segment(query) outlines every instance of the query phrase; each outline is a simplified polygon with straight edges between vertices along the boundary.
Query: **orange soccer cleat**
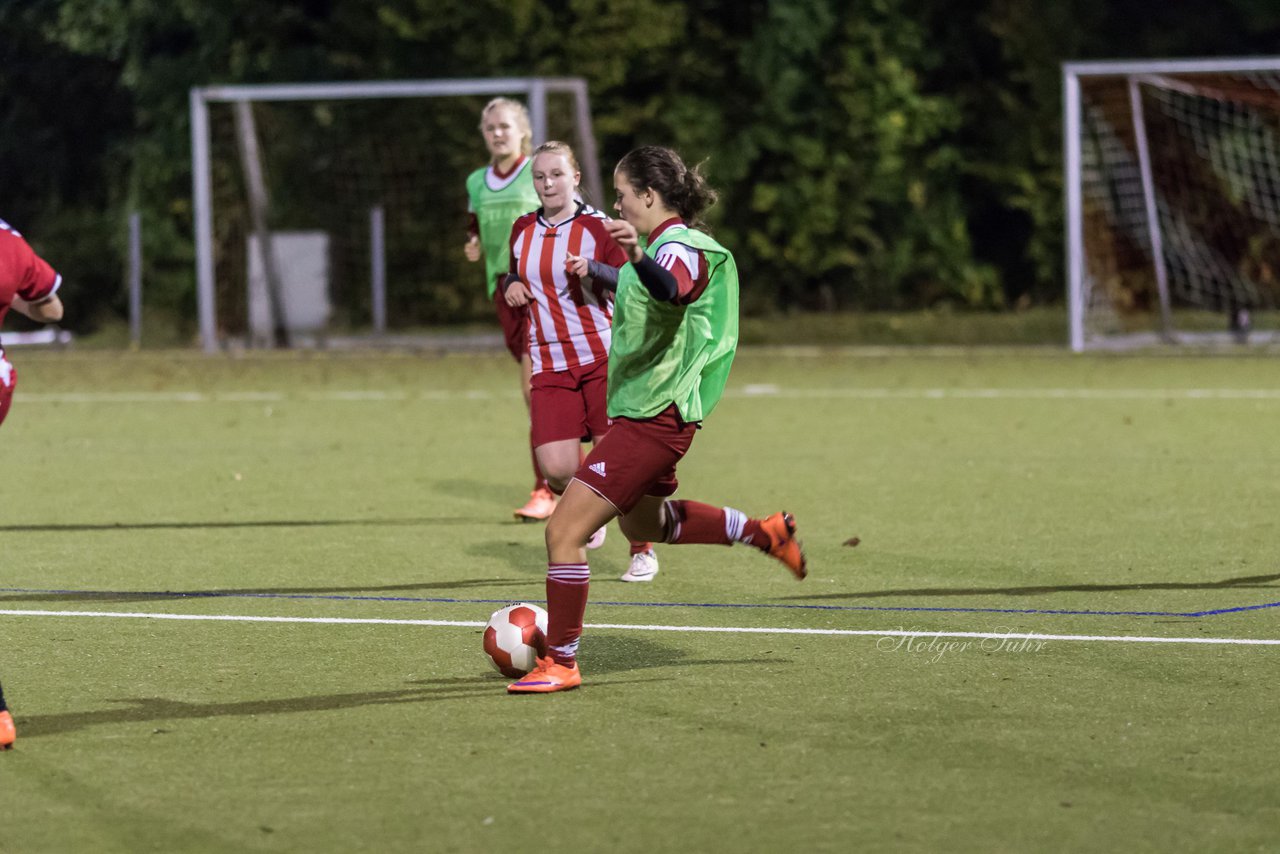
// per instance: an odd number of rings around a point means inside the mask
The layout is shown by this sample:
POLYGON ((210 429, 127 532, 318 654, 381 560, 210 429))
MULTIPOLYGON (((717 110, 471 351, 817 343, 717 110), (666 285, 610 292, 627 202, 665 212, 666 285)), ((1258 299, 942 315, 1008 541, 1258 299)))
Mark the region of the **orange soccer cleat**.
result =
POLYGON ((546 486, 538 488, 531 492, 529 501, 522 507, 514 511, 514 516, 517 520, 528 521, 541 521, 550 517, 556 508, 556 497, 546 486))
POLYGON ((549 656, 545 658, 538 658, 536 667, 517 682, 507 685, 508 693, 547 693, 575 689, 581 685, 581 675, 576 663, 571 666, 562 665, 549 656))
POLYGON ((16 739, 16 732, 13 720, 10 711, 0 711, 0 750, 4 750, 11 749, 16 739))
POLYGON ((779 512, 768 517, 760 522, 761 530, 770 537, 770 545, 766 550, 768 554, 785 564, 797 580, 803 580, 807 575, 807 563, 800 541, 795 537, 796 527, 794 516, 785 512, 779 512))

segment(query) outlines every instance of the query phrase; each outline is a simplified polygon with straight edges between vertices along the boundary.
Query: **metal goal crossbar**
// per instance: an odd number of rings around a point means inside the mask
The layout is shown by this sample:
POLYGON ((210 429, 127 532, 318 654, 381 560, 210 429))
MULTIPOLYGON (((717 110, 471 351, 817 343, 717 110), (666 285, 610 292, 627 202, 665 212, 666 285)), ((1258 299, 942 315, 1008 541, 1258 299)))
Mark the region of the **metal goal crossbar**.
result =
POLYGON ((1064 169, 1070 344, 1075 351, 1166 343, 1274 343, 1280 340, 1273 315, 1280 304, 1280 57, 1064 63, 1064 169))
MULTIPOLYGON (((248 200, 243 207, 255 215, 250 252, 262 256, 252 261, 272 280, 277 274, 269 230, 261 214, 265 207, 266 187, 260 138, 253 121, 253 105, 314 102, 327 104, 385 99, 412 99, 507 95, 521 98, 528 104, 534 145, 546 140, 548 129, 548 94, 571 97, 574 143, 582 165, 584 186, 596 201, 603 198, 595 140, 592 131, 586 81, 579 78, 517 77, 495 78, 207 86, 189 90, 192 155, 195 259, 199 332, 203 350, 212 354, 220 349, 215 237, 215 194, 210 105, 227 104, 233 105, 240 163, 248 200)), ((281 316, 278 282, 272 281, 268 290, 277 324, 281 316)), ((370 229, 376 236, 384 226, 381 208, 369 211, 370 229)), ((460 187, 464 175, 456 175, 456 182, 460 187)), ((379 308, 375 292, 375 317, 379 308)))

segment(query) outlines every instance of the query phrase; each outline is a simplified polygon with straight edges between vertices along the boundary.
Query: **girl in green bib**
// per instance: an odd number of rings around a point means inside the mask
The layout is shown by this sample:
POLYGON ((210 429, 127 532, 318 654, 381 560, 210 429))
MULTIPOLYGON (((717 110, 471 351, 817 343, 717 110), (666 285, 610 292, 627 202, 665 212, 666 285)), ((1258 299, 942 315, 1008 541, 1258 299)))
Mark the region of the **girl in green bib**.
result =
POLYGON ((759 520, 732 508, 671 499, 677 488, 676 469, 703 420, 712 413, 725 387, 738 339, 738 275, 733 255, 701 229, 700 215, 717 197, 696 167, 691 169, 670 149, 644 146, 625 155, 613 173, 620 219, 608 222, 609 233, 625 251, 629 262, 618 270, 608 375, 607 411, 612 424, 571 480, 547 526, 548 572, 546 586, 549 617, 546 654, 526 677, 508 686, 510 693, 545 693, 575 688, 582 683, 576 659, 591 576, 584 546, 592 533, 616 517, 627 538, 681 544, 750 544, 782 562, 798 580, 808 573, 793 517, 784 511, 759 520))
MULTIPOLYGON (((482 110, 480 128, 491 159, 490 164, 471 173, 466 180, 468 199, 468 238, 464 248, 465 257, 472 262, 484 261, 487 295, 494 304, 508 350, 521 367, 521 387, 526 406, 530 404, 531 362, 528 347, 528 308, 508 306, 497 286, 498 280, 507 273, 509 262, 509 241, 512 225, 519 217, 538 208, 540 203, 533 184, 529 159, 532 135, 528 113, 521 103, 505 98, 494 98, 482 110)), ((538 467, 531 436, 530 447, 536 481, 527 503, 513 513, 518 520, 533 521, 548 518, 555 507, 555 499, 538 467)))

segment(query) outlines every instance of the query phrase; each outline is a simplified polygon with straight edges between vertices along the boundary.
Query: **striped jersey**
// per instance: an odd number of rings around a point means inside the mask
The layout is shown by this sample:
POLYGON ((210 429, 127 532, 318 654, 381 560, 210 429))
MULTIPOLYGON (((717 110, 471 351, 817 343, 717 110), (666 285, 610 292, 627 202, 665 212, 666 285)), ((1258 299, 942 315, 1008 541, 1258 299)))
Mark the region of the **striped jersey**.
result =
POLYGON ((533 372, 558 371, 591 364, 607 358, 610 344, 613 303, 613 293, 589 277, 580 277, 567 271, 565 265, 567 255, 577 255, 616 267, 626 263, 625 253, 607 233, 604 215, 579 201, 574 216, 553 226, 543 218, 541 209, 520 217, 512 227, 510 245, 510 271, 527 284, 531 293, 529 337, 533 372))
POLYGON ((676 280, 677 296, 671 301, 678 305, 686 305, 696 301, 705 290, 709 282, 709 270, 701 251, 677 240, 663 240, 662 236, 672 229, 678 230, 686 227, 680 218, 672 218, 665 221, 652 231, 643 246, 657 245, 654 257, 656 263, 670 272, 676 280))

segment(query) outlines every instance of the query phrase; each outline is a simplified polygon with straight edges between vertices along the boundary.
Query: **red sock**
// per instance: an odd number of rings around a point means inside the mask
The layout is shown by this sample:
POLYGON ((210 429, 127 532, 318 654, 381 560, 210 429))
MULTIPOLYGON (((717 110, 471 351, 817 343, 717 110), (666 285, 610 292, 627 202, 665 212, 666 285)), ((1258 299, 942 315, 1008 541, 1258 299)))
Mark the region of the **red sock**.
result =
POLYGON ((630 542, 630 556, 633 556, 652 550, 652 542, 645 542, 630 542))
POLYGON ((711 544, 730 545, 732 541, 727 532, 725 509, 694 501, 673 500, 666 502, 668 533, 667 542, 674 544, 711 544))
POLYGON ((760 530, 760 521, 748 517, 740 511, 728 507, 718 508, 698 502, 673 500, 666 502, 668 533, 667 542, 674 544, 711 544, 732 545, 735 541, 766 549, 769 545, 769 537, 760 530))
POLYGON ((761 520, 743 516, 742 530, 736 540, 767 551, 772 543, 769 536, 761 530, 761 520))
POLYGON ((590 572, 587 564, 563 564, 549 563, 546 584, 548 619, 547 643, 549 655, 560 664, 571 665, 575 660, 587 602, 590 572))

